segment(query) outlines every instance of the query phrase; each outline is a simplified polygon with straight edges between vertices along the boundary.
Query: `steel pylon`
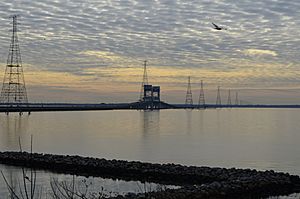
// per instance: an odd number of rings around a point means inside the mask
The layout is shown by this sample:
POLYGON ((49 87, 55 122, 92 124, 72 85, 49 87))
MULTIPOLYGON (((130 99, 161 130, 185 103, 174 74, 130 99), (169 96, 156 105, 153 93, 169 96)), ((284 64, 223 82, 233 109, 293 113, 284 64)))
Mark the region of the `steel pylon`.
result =
POLYGON ((147 60, 145 60, 144 63, 144 70, 142 83, 141 88, 140 95, 140 99, 138 100, 143 101, 144 95, 144 85, 148 85, 148 81, 147 70, 147 60))
POLYGON ((26 89, 23 71, 22 64, 21 54, 19 46, 18 38, 17 33, 18 32, 17 25, 18 25, 17 20, 18 15, 13 15, 12 17, 13 21, 13 25, 11 43, 9 48, 9 52, 7 62, 6 68, 4 76, 2 89, 0 97, 0 102, 12 106, 22 104, 27 104, 28 102, 27 94, 26 89))
POLYGON ((236 92, 235 103, 235 105, 239 105, 238 92, 236 92))
POLYGON ((221 106, 222 105, 221 100, 220 90, 220 86, 218 86, 217 91, 217 95, 216 106, 221 106))
POLYGON ((228 93, 228 97, 227 104, 228 106, 232 106, 231 95, 231 91, 229 88, 228 93))
POLYGON ((186 98, 185 104, 188 105, 193 105, 192 91, 191 87, 190 76, 188 78, 188 85, 187 89, 186 98))
POLYGON ((201 85, 199 99, 198 104, 199 108, 205 108, 205 102, 204 89, 203 82, 201 79, 201 85))

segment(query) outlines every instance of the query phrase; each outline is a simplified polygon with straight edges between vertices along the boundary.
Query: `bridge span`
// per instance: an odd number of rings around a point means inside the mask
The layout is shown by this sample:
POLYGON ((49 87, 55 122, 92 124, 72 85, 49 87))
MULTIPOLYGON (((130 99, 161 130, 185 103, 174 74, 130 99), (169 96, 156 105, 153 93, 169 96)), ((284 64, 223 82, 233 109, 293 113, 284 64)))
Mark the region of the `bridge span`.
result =
POLYGON ((264 105, 260 104, 254 105, 223 105, 207 104, 203 106, 197 105, 175 104, 170 104, 163 102, 147 103, 149 102, 137 101, 139 102, 127 103, 93 103, 88 104, 78 103, 37 103, 15 104, 0 104, 0 112, 8 113, 13 112, 17 112, 21 113, 28 112, 28 113, 35 112, 60 111, 80 111, 113 110, 149 110, 172 109, 214 109, 237 108, 300 108, 300 105, 264 105))

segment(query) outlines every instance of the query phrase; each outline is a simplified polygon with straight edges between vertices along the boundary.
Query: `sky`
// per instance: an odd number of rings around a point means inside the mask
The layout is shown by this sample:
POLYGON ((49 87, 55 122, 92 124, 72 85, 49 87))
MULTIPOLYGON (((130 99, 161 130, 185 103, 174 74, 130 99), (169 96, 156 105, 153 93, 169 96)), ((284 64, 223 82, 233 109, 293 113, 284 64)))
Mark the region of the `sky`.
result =
POLYGON ((0 82, 3 78, 11 35, 11 15, 19 14, 19 38, 28 97, 31 102, 129 102, 138 100, 143 73, 143 61, 148 59, 148 78, 150 84, 161 86, 161 100, 172 103, 185 103, 188 76, 191 76, 194 103, 198 101, 201 79, 204 83, 206 102, 215 103, 217 86, 221 85, 222 102, 227 103, 228 89, 231 89, 233 99, 237 91, 240 98, 244 103, 285 104, 300 104, 300 0, 294 0, 129 0, 41 0, 37 1, 27 0, 1 0, 0 7, 0 82), (211 21, 228 29, 219 31, 213 29, 211 21))

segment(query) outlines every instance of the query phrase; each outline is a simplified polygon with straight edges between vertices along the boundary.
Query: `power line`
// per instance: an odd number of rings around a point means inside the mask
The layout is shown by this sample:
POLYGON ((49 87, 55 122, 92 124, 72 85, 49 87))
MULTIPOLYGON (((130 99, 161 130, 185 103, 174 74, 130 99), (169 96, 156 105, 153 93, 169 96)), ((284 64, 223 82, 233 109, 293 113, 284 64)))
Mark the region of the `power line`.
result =
POLYGON ((3 83, 0 99, 0 102, 5 103, 12 105, 16 104, 17 105, 21 104, 28 103, 28 99, 26 90, 24 77, 22 65, 21 53, 20 51, 17 33, 18 31, 18 27, 17 29, 18 22, 17 15, 13 15, 12 17, 13 21, 13 25, 11 43, 9 48, 9 52, 7 62, 4 78, 3 83))
POLYGON ((222 105, 220 91, 220 86, 218 86, 217 91, 217 95, 216 106, 221 106, 222 105))
POLYGON ((148 85, 148 81, 147 70, 147 62, 149 61, 145 60, 144 63, 144 70, 142 83, 141 87, 140 96, 140 101, 143 101, 144 93, 144 85, 148 85))
POLYGON ((199 108, 205 108, 205 100, 204 91, 203 80, 201 80, 201 85, 199 99, 198 104, 199 108))
POLYGON ((188 78, 188 85, 187 89, 186 98, 185 104, 188 105, 193 105, 192 91, 191 87, 190 76, 188 78))
POLYGON ((239 105, 238 92, 236 92, 235 95, 236 96, 235 99, 235 105, 239 105))
POLYGON ((231 98, 231 91, 229 88, 228 92, 228 96, 227 105, 230 106, 232 105, 231 98))

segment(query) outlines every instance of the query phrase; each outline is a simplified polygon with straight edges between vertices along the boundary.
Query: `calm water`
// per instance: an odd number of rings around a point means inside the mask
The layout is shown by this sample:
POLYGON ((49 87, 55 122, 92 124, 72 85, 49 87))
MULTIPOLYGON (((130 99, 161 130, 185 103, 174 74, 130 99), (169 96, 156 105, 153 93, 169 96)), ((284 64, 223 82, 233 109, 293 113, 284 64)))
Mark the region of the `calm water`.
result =
POLYGON ((188 165, 223 167, 253 168, 261 170, 271 169, 300 175, 300 121, 300 109, 227 109, 213 110, 174 110, 152 111, 109 111, 87 112, 69 112, 35 113, 29 116, 25 115, 21 116, 14 114, 8 116, 0 114, 0 150, 18 150, 18 138, 21 137, 23 148, 29 149, 30 135, 34 135, 34 152, 65 154, 75 154, 112 159, 121 159, 163 163, 170 162, 188 165))
MULTIPOLYGON (((111 196, 124 195, 127 193, 142 193, 150 191, 159 190, 163 190, 167 188, 175 189, 180 187, 178 186, 165 185, 161 185, 154 183, 146 183, 138 181, 130 181, 116 180, 110 179, 89 177, 89 178, 78 176, 65 175, 52 173, 47 172, 38 170, 36 175, 36 179, 37 183, 36 190, 40 190, 42 187, 42 192, 43 198, 52 198, 51 195, 53 192, 50 183, 55 184, 55 182, 59 184, 64 183, 72 187, 73 183, 75 184, 75 190, 79 192, 80 190, 83 194, 86 189, 86 184, 88 187, 88 194, 97 193, 101 192, 101 193, 111 197, 111 196)), ((23 179, 22 170, 18 167, 8 166, 0 164, 0 170, 3 172, 10 185, 13 185, 17 194, 20 195, 20 186, 22 189, 24 195, 24 188, 22 180, 23 179)), ((3 179, 0 179, 0 198, 9 198, 9 193, 6 184, 3 179)), ((30 172, 28 169, 26 172, 26 176, 30 177, 30 172)), ((54 185, 55 188, 60 187, 60 185, 54 185)), ((27 182, 28 188, 30 183, 27 182)))

